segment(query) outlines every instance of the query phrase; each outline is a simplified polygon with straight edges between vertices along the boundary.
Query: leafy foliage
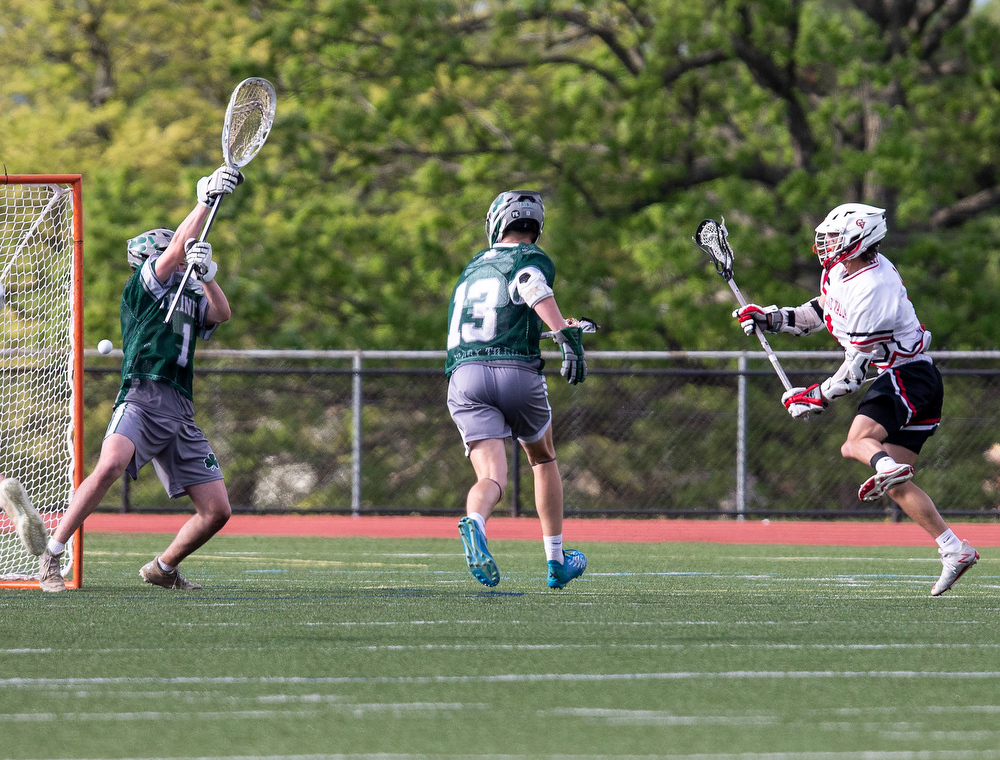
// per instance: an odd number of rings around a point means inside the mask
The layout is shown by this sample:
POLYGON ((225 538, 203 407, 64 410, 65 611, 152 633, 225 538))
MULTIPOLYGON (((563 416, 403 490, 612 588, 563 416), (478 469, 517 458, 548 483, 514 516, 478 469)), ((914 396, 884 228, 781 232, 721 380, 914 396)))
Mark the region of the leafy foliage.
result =
MULTIPOLYGON (((849 199, 885 205, 891 221, 886 251, 899 267, 939 349, 994 346, 1000 334, 990 308, 1000 272, 989 254, 997 238, 1000 73, 995 2, 976 12, 967 0, 899 6, 884 0, 742 0, 738 2, 567 0, 350 0, 215 0, 206 4, 145 0, 88 0, 82 3, 11 0, 0 7, 0 158, 11 172, 81 172, 85 175, 88 334, 101 337, 117 333, 117 295, 127 273, 121 243, 139 228, 176 224, 192 203, 194 180, 218 165, 220 120, 231 88, 244 75, 266 75, 279 86, 278 118, 269 144, 247 169, 248 182, 223 208, 212 234, 235 319, 217 338, 232 346, 438 348, 443 342, 445 303, 458 270, 482 244, 481 218, 498 189, 531 185, 546 194, 548 216, 543 244, 558 265, 557 292, 567 312, 588 314, 604 324, 600 348, 735 348, 745 345, 728 316, 732 298, 688 238, 701 217, 725 214, 737 252, 737 280, 755 301, 801 303, 815 290, 819 267, 809 251, 813 227, 831 206, 849 199)), ((824 345, 822 336, 796 346, 824 345)))

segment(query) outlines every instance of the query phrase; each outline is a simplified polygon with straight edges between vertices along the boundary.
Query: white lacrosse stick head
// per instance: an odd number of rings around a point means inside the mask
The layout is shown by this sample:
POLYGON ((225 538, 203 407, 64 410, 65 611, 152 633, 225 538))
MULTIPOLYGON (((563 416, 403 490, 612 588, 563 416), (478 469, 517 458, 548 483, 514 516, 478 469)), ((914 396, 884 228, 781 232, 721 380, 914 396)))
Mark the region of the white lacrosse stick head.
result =
POLYGON ((727 281, 732 279, 733 257, 733 252, 728 243, 728 232, 723 219, 721 224, 712 219, 706 219, 699 225, 694 239, 697 245, 703 249, 710 257, 718 273, 724 277, 727 281))
POLYGON ((276 96, 274 88, 266 79, 251 77, 240 82, 234 90, 227 108, 222 136, 223 157, 226 165, 238 169, 243 167, 251 161, 266 141, 273 123, 276 109, 276 96))

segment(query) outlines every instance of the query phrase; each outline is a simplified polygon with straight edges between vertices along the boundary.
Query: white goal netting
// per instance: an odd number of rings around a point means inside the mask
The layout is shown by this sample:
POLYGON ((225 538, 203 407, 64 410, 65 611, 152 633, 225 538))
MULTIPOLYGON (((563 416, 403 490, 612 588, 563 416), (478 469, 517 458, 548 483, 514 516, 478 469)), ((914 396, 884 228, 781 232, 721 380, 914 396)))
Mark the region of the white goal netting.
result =
MULTIPOLYGON (((71 186, 60 184, 34 184, 25 178, 10 177, 7 184, 0 184, 0 284, 3 296, 0 312, 0 474, 19 479, 50 532, 67 505, 74 483, 76 422, 75 401, 80 386, 75 360, 79 345, 79 321, 74 319, 75 256, 74 233, 74 196, 71 186)), ((37 579, 38 559, 25 550, 6 515, 0 509, 0 586, 37 579)), ((63 572, 69 575, 75 552, 71 545, 63 555, 63 572)))

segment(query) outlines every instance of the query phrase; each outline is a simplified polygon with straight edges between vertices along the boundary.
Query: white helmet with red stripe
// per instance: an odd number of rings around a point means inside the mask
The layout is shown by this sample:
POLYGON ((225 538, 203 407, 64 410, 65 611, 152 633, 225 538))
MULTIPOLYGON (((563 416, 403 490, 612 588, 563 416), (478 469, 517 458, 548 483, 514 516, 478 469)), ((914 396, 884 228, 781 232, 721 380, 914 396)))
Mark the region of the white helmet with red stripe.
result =
POLYGON ((841 262, 857 257, 884 238, 887 232, 885 209, 858 203, 847 203, 834 208, 816 228, 814 250, 825 269, 829 269, 841 262))

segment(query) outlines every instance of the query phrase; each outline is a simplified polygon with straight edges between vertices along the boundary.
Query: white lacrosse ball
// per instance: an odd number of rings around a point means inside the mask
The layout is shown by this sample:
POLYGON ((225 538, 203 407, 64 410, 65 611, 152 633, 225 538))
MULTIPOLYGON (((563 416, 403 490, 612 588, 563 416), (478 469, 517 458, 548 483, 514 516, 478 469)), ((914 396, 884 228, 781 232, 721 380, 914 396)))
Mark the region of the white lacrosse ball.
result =
POLYGON ((97 346, 97 350, 102 354, 108 354, 113 350, 113 345, 111 341, 107 339, 104 339, 99 342, 97 346))

